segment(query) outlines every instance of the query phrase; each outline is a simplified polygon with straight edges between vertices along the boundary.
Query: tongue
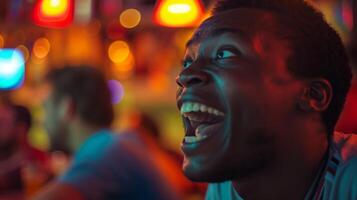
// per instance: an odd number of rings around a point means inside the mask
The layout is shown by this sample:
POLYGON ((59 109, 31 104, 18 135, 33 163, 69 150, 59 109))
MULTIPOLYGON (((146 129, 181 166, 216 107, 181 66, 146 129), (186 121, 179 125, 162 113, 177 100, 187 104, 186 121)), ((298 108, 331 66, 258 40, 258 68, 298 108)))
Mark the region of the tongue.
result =
POLYGON ((203 131, 205 128, 206 127, 208 126, 204 124, 201 124, 200 126, 199 124, 195 130, 195 135, 198 136, 204 136, 203 131))
POLYGON ((211 134, 213 134, 219 132, 222 128, 222 124, 220 123, 216 123, 212 124, 202 124, 198 125, 196 129, 195 130, 195 136, 203 139, 207 137, 211 134))
POLYGON ((220 121, 222 117, 207 113, 199 112, 190 112, 192 113, 188 113, 187 116, 190 122, 191 126, 195 129, 200 125, 208 125, 216 123, 220 121))

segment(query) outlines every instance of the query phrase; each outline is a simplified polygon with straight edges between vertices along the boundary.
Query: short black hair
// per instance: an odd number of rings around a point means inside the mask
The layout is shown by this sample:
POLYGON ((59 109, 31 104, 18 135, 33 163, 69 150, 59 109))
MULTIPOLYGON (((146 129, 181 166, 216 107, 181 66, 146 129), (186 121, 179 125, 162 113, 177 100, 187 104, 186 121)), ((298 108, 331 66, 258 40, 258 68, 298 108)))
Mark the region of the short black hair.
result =
POLYGON ((94 67, 81 65, 82 66, 65 66, 61 68, 57 68, 52 70, 47 74, 46 79, 53 87, 53 95, 56 102, 65 97, 71 97, 76 106, 76 109, 80 117, 87 123, 93 125, 104 127, 110 126, 114 117, 114 112, 111 100, 111 94, 104 74, 102 73, 94 67))
POLYGON ((352 74, 347 54, 340 37, 336 31, 326 22, 322 13, 306 2, 302 0, 218 0, 211 14, 216 15, 222 12, 238 8, 251 8, 262 9, 277 14, 277 18, 279 32, 277 36, 287 40, 291 45, 293 52, 292 56, 287 61, 288 70, 294 75, 299 78, 305 79, 314 78, 323 78, 329 81, 333 90, 333 95, 332 100, 327 110, 322 113, 322 119, 327 129, 329 134, 332 134, 336 123, 343 108, 347 94, 351 84, 352 74))
POLYGON ((16 124, 21 124, 21 123, 25 125, 27 130, 29 130, 31 128, 32 122, 32 118, 31 113, 28 108, 24 107, 26 106, 18 105, 12 105, 14 112, 15 112, 15 116, 16 124))

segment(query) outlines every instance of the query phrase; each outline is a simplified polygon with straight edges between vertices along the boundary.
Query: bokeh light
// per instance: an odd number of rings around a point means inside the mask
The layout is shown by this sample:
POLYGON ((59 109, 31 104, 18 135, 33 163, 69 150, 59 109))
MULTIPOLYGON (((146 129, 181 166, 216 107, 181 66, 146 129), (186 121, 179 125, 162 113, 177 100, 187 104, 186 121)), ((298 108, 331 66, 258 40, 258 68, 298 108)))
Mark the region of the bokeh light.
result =
POLYGON ((0 89, 7 90, 14 89, 20 87, 22 84, 24 79, 25 71, 24 59, 22 53, 19 51, 15 49, 0 49, 0 89))
POLYGON ((188 13, 191 9, 191 7, 189 5, 185 4, 174 4, 169 6, 168 7, 168 11, 172 13, 188 13))
POLYGON ((202 3, 198 0, 166 0, 164 1, 158 1, 160 2, 156 7, 154 13, 154 18, 155 22, 162 26, 175 27, 182 27, 193 26, 198 23, 200 19, 203 15, 203 8, 202 3))
POLYGON ((44 15, 49 16, 56 16, 61 15, 64 13, 66 13, 66 11, 68 8, 68 0, 43 0, 42 4, 41 5, 41 10, 44 15))
POLYGON ((128 9, 124 11, 120 14, 120 16, 119 21, 120 19, 120 24, 124 27, 129 29, 132 28, 136 27, 140 22, 141 20, 141 14, 138 10, 134 9, 128 9))
POLYGON ((33 53, 37 58, 41 59, 45 58, 48 54, 50 50, 50 44, 48 40, 49 39, 43 38, 38 38, 34 44, 33 49, 33 53))
POLYGON ((124 41, 119 40, 114 42, 109 46, 108 53, 108 55, 111 61, 116 64, 123 63, 128 58, 130 54, 130 50, 128 44, 124 41))
POLYGON ((32 18, 34 23, 41 26, 52 28, 62 28, 67 26, 71 24, 73 20, 74 12, 74 0, 38 0, 35 5, 32 14, 32 18))
POLYGON ((117 104, 123 99, 124 93, 124 89, 122 85, 119 81, 115 80, 109 80, 108 83, 109 88, 111 92, 112 98, 112 102, 113 104, 117 104))
POLYGON ((29 54, 29 50, 26 46, 22 45, 20 45, 15 48, 20 51, 23 55, 25 62, 27 62, 29 58, 30 52, 29 54))

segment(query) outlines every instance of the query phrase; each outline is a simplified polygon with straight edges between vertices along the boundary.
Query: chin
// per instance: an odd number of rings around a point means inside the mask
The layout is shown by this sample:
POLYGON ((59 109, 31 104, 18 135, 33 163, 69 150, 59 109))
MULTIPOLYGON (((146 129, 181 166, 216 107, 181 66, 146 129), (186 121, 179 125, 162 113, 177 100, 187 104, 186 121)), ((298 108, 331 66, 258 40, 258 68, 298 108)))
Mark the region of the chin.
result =
POLYGON ((227 159, 223 159, 214 160, 217 162, 209 162, 201 163, 194 159, 185 158, 183 166, 183 171, 186 177, 192 181, 199 182, 208 182, 212 183, 217 182, 222 182, 232 180, 243 180, 253 175, 267 167, 268 167, 269 163, 269 159, 266 157, 262 157, 265 159, 244 159, 248 162, 234 162, 232 159, 231 162, 227 162, 227 159), (220 160, 220 162, 217 161, 220 160))
POLYGON ((192 181, 197 182, 212 182, 210 183, 217 182, 221 182, 234 179, 235 175, 233 174, 235 173, 230 170, 224 170, 226 169, 219 167, 221 166, 214 166, 210 167, 204 164, 200 164, 192 162, 190 162, 190 160, 185 158, 185 160, 183 166, 183 171, 186 177, 192 181))

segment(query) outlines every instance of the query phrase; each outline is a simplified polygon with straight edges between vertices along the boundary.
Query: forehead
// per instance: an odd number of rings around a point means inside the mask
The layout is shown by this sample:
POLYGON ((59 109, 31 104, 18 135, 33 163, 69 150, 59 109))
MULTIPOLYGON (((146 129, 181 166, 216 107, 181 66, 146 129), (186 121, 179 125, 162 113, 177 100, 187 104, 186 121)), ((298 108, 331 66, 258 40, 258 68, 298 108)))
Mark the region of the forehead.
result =
POLYGON ((203 22, 195 32, 191 39, 187 42, 186 47, 193 45, 191 44, 196 44, 211 38, 219 36, 226 33, 231 33, 249 40, 253 38, 256 33, 268 31, 276 27, 276 15, 272 12, 260 9, 252 8, 239 8, 220 13, 209 18, 203 22))

